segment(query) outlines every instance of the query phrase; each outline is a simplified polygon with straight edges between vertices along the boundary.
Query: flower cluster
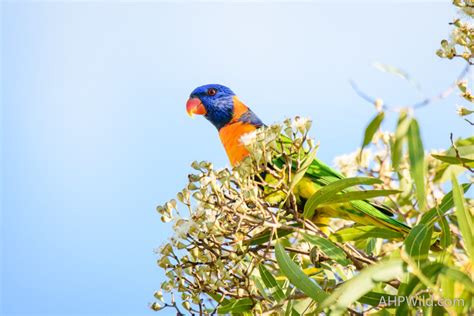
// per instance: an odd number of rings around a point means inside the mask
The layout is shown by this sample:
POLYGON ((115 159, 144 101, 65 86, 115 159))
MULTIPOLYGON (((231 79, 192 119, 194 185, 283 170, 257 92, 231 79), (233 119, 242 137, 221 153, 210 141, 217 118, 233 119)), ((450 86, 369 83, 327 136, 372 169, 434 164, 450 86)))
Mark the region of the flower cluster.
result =
MULTIPOLYGON (((306 135, 311 123, 308 119, 298 118, 276 125, 245 135, 241 140, 252 154, 233 170, 225 169, 215 170, 210 162, 195 162, 191 165, 197 172, 189 175, 189 184, 177 195, 177 199, 187 212, 186 217, 175 199, 157 207, 163 222, 173 222, 174 236, 157 250, 159 256, 158 265, 165 270, 168 280, 162 283, 161 289, 166 292, 180 293, 183 308, 191 312, 212 314, 218 305, 231 298, 250 298, 256 302, 254 310, 259 311, 271 310, 275 304, 264 299, 253 279, 259 264, 265 263, 269 269, 276 269, 273 248, 268 242, 279 227, 289 227, 295 231, 299 229, 296 225, 298 216, 288 185, 288 169, 295 163, 300 165, 303 154, 314 147, 314 143, 306 135), (286 202, 278 206, 267 202, 266 196, 279 193, 288 198, 286 202), (283 131, 288 137, 291 146, 282 146, 280 136, 283 131), (272 162, 275 157, 286 157, 287 161, 278 167, 272 162), (203 293, 212 298, 214 303, 203 300, 203 293), (271 181, 261 175, 265 173, 271 175, 271 181)), ((168 306, 155 302, 152 306, 156 311, 168 306)), ((303 247, 309 253, 308 247, 296 241, 292 247, 299 248, 303 247)), ((159 292, 159 298, 164 296, 159 292)))

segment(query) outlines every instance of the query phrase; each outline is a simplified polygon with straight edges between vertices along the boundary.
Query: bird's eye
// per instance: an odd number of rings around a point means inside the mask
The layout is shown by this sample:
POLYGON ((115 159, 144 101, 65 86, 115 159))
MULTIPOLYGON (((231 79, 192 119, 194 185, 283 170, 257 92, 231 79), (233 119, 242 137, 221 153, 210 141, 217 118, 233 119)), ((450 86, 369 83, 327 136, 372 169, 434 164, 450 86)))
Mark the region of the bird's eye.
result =
POLYGON ((207 94, 210 96, 212 96, 216 95, 217 91, 215 88, 210 88, 207 90, 207 94))

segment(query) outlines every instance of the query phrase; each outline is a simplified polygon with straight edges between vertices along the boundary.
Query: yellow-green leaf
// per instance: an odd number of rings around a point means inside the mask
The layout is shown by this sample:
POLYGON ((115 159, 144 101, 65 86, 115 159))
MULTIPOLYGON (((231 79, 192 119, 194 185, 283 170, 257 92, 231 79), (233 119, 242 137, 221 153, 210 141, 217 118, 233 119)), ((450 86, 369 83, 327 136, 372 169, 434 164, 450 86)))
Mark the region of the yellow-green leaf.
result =
POLYGON ((429 250, 431 243, 431 237, 433 229, 433 226, 422 223, 412 228, 409 234, 406 238, 405 243, 405 248, 408 255, 412 257, 415 261, 419 265, 427 259, 429 250))
POLYGON ((328 257, 337 262, 343 265, 347 265, 351 262, 348 260, 344 251, 328 239, 323 238, 315 235, 303 234, 304 239, 310 243, 315 246, 320 250, 328 257))
POLYGON ((241 299, 235 299, 229 300, 226 304, 219 307, 218 309, 218 313, 221 314, 236 313, 240 313, 251 310, 254 304, 252 300, 249 298, 245 298, 241 299))
POLYGON ((459 185, 457 179, 453 174, 452 178, 453 192, 453 197, 456 211, 456 215, 461 233, 463 238, 467 254, 473 259, 474 253, 474 240, 473 235, 474 229, 472 215, 469 210, 466 206, 466 202, 462 193, 462 189, 459 185))
POLYGON ((361 152, 371 141, 375 133, 376 133, 380 126, 384 118, 384 112, 380 112, 374 117, 368 125, 365 131, 363 142, 361 148, 361 152))
POLYGON ((284 294, 282 289, 275 279, 273 275, 269 272, 263 264, 260 264, 258 267, 261 278, 267 288, 270 292, 273 297, 279 302, 283 301, 286 298, 284 294))
POLYGON ((305 204, 304 209, 304 218, 312 218, 318 205, 325 203, 329 201, 338 193, 342 191, 347 188, 358 185, 370 185, 379 183, 383 182, 380 180, 375 178, 360 177, 356 177, 352 178, 345 178, 331 183, 323 187, 310 197, 305 204))
POLYGON ((402 111, 400 114, 395 133, 394 141, 391 145, 392 164, 393 168, 397 170, 402 156, 403 146, 410 123, 406 111, 402 111))
POLYGON ((365 191, 361 191, 349 192, 338 194, 332 197, 330 201, 320 204, 323 205, 328 205, 332 204, 343 203, 356 200, 365 200, 377 197, 386 196, 401 193, 401 191, 397 190, 369 190, 365 191))
POLYGON ((420 211, 421 210, 424 210, 426 204, 425 181, 425 170, 424 151, 422 143, 418 124, 416 120, 412 119, 409 127, 407 136, 408 140, 408 144, 410 165, 410 171, 415 184, 416 190, 416 194, 420 211))
POLYGON ((306 157, 300 168, 295 173, 289 186, 289 190, 292 191, 298 183, 304 176, 307 170, 315 159, 318 147, 315 147, 306 157))
POLYGON ((275 255, 281 271, 289 280, 294 286, 317 302, 321 302, 328 297, 328 294, 325 292, 303 272, 301 268, 289 257, 281 243, 277 243, 275 247, 275 255))
POLYGON ((371 226, 354 226, 356 227, 345 228, 338 231, 334 233, 330 236, 330 239, 335 241, 342 242, 352 241, 363 240, 370 238, 394 239, 403 237, 402 233, 392 230, 379 227, 371 226))
POLYGON ((440 155, 432 154, 433 157, 441 161, 445 162, 449 164, 464 164, 470 167, 474 166, 474 160, 466 158, 453 156, 440 155))

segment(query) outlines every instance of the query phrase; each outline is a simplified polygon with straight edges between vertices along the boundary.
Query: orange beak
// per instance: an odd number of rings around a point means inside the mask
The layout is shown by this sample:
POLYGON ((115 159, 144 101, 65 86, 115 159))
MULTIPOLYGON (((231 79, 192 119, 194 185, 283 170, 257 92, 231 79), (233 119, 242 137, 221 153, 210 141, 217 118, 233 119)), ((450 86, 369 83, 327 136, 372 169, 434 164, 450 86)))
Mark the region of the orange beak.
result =
POLYGON ((186 104, 186 110, 189 116, 192 117, 196 114, 199 115, 205 115, 207 112, 200 99, 198 98, 189 98, 186 104))

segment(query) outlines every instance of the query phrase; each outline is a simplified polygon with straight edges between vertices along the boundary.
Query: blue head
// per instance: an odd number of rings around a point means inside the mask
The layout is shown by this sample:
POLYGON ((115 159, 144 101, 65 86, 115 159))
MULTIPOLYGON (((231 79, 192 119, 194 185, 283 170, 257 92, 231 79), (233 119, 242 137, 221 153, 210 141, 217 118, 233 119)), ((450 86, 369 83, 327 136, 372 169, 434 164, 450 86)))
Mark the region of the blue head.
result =
POLYGON ((186 106, 188 114, 191 116, 195 114, 204 115, 218 130, 224 126, 232 120, 234 112, 234 97, 235 95, 233 91, 227 87, 217 84, 207 84, 209 85, 204 85, 197 88, 192 92, 186 106))

